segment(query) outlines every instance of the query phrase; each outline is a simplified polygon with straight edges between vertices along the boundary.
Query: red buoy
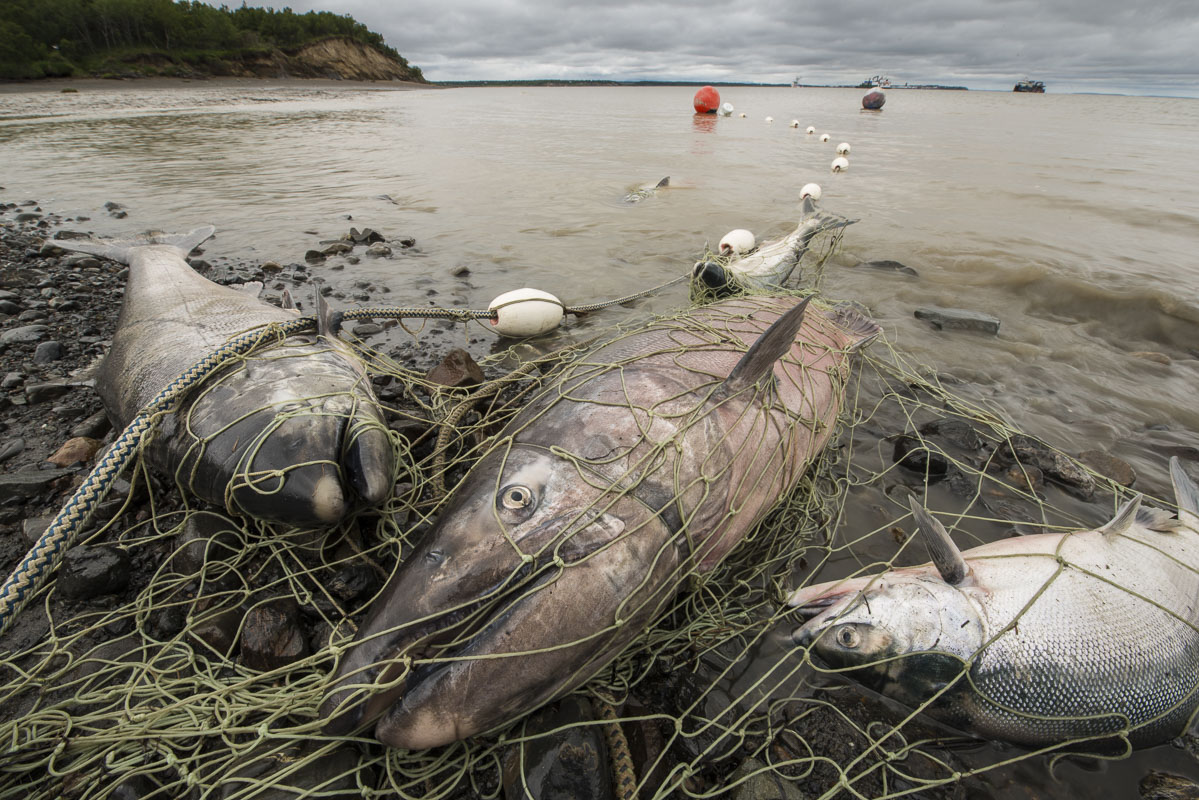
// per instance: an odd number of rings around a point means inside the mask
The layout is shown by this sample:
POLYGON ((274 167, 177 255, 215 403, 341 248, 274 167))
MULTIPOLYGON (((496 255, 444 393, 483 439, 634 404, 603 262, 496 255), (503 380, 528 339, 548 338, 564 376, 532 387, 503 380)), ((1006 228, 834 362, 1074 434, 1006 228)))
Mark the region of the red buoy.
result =
POLYGON ((715 113, 720 105, 720 97, 718 92, 711 86, 704 86, 696 92, 693 101, 693 105, 696 113, 715 113))
POLYGON ((862 108, 869 110, 880 110, 885 103, 885 94, 881 91, 875 90, 866 94, 862 99, 862 108))

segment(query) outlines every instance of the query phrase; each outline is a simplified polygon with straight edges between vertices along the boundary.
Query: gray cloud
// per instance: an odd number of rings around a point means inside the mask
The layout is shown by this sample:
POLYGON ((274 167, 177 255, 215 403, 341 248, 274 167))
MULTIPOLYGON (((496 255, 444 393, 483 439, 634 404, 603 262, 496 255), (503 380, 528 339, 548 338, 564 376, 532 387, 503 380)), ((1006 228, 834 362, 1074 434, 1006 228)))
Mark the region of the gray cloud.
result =
POLYGON ((1199 96, 1199 1, 1159 0, 1145 7, 1109 0, 929 0, 883 3, 874 0, 760 0, 677 2, 604 2, 568 0, 456 0, 399 4, 382 0, 302 0, 291 7, 300 13, 312 9, 347 13, 378 32, 431 80, 590 78, 786 82, 798 74, 805 83, 855 83, 880 71, 898 82, 958 84, 978 89, 1009 89, 1014 80, 1027 75, 1047 81, 1051 91, 1108 91, 1199 96))

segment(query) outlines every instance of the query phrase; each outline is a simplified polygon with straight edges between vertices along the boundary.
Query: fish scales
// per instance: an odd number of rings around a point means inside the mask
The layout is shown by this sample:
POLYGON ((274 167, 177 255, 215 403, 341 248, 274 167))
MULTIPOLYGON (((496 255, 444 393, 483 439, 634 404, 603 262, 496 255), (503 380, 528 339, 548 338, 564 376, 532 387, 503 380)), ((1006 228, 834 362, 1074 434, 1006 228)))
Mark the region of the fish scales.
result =
POLYGON ((789 599, 807 621, 792 636, 827 665, 954 726, 988 737, 1039 747, 1086 739, 1088 749, 1110 749, 1110 737, 1124 736, 1134 748, 1161 743, 1183 732, 1199 706, 1199 494, 1176 458, 1170 462, 1180 512, 1177 521, 1160 511, 1138 509, 1139 497, 1125 505, 1111 522, 1099 529, 1008 538, 959 553, 939 523, 912 502, 920 530, 940 533, 928 537, 933 563, 801 588, 789 599))

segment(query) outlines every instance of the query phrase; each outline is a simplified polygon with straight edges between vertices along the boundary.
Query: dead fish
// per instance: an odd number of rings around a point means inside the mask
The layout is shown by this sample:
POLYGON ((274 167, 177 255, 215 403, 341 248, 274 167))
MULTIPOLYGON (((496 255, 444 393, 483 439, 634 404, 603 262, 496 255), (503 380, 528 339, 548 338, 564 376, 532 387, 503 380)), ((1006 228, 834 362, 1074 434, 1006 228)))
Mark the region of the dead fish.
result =
POLYGON ((930 564, 799 589, 789 601, 807 621, 791 637, 829 666, 913 708, 923 706, 930 716, 985 737, 1041 748, 1081 739, 1106 749, 1118 735, 1135 747, 1156 745, 1182 733, 1199 703, 1199 493, 1175 457, 1169 464, 1180 516, 1140 508, 1140 495, 1125 505, 1100 529, 1009 538, 960 552, 940 523, 912 500, 912 510, 934 557, 930 564))
POLYGON ((639 187, 632 192, 624 196, 623 201, 630 204, 635 204, 655 195, 658 189, 664 188, 669 186, 670 179, 668 175, 655 184, 646 184, 639 187))
POLYGON ((328 733, 348 733, 377 720, 373 732, 386 745, 412 749, 433 747, 496 728, 582 685, 658 618, 688 574, 712 570, 797 480, 827 442, 841 406, 851 351, 879 332, 875 324, 852 309, 822 312, 796 297, 758 297, 720 302, 620 337, 573 362, 510 423, 464 480, 431 530, 394 574, 343 655, 323 711, 328 733))
POLYGON ((726 295, 741 289, 768 291, 783 288, 806 252, 812 239, 819 233, 847 226, 857 221, 819 209, 814 198, 808 194, 801 202, 801 217, 796 229, 781 239, 766 244, 723 265, 715 261, 702 261, 695 264, 692 276, 720 295, 726 295))
MULTIPOLYGON (((361 361, 323 327, 318 335, 291 337, 248 358, 236 359, 186 394, 175 409, 161 420, 146 454, 196 497, 251 516, 304 526, 328 525, 341 519, 356 498, 371 505, 383 501, 391 490, 395 457, 382 414, 361 361)), ((184 256, 215 232, 208 226, 180 235, 147 235, 129 240, 55 239, 58 246, 108 258, 130 265, 128 283, 112 346, 96 372, 96 388, 115 427, 124 428, 169 382, 236 335, 266 324, 294 320, 297 313, 258 300, 256 284, 248 291, 216 284, 195 273, 184 256)))

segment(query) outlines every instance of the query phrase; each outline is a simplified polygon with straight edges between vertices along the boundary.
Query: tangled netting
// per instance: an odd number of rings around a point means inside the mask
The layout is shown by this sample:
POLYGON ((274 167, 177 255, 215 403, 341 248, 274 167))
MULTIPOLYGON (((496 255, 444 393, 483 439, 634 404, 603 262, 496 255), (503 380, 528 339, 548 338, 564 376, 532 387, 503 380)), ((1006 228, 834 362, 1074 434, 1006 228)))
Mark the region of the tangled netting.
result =
MULTIPOLYGON (((385 401, 398 463, 395 490, 382 508, 364 510, 333 530, 300 530, 241 519, 184 501, 142 465, 131 476, 127 502, 80 541, 123 549, 132 559, 128 589, 97 601, 72 601, 51 581, 3 641, 0 681, 0 798, 202 798, 367 797, 440 798, 549 796, 696 797, 734 796, 887 798, 923 792, 955 797, 963 783, 1028 756, 1022 749, 954 748, 963 738, 913 710, 881 702, 828 675, 789 639, 799 621, 783 601, 797 586, 853 573, 870 574, 928 558, 913 537, 907 496, 927 492, 928 505, 957 512, 960 538, 1091 528, 1107 517, 1127 491, 1011 428, 996 411, 957 396, 929 370, 913 366, 881 338, 860 353, 829 340, 814 348, 833 366, 794 365, 794 387, 827 383, 843 399, 837 416, 823 421, 817 408, 802 408, 769 434, 790 388, 756 384, 759 406, 740 417, 754 432, 700 480, 682 483, 673 503, 688 524, 683 499, 732 479, 737 502, 719 518, 725 528, 748 528, 730 553, 711 568, 685 556, 703 534, 665 538, 656 557, 681 551, 668 592, 646 592, 641 603, 653 613, 629 644, 573 693, 493 732, 427 750, 386 749, 369 735, 326 736, 318 709, 328 695, 336 664, 387 579, 444 510, 448 493, 484 455, 506 445, 499 434, 542 392, 557 391, 588 370, 626 368, 644 354, 610 346, 604 364, 578 348, 522 360, 511 350, 481 363, 488 380, 464 390, 440 386, 376 351, 357 348, 385 401), (761 465, 734 475, 744 451, 819 431, 826 442, 802 473, 784 481, 761 465), (758 525, 746 526, 748 498, 766 491, 783 495, 758 525)), ((735 347, 734 323, 695 320, 690 312, 655 323, 677 346, 660 354, 735 347)), ((608 541, 572 561, 555 550, 542 566, 560 576, 613 549, 608 541)), ((679 393, 653 409, 665 417, 682 417, 679 393)), ((594 467, 605 459, 574 453, 571 468, 594 467)), ((691 401, 689 427, 711 422, 691 401)), ((681 473, 682 454, 656 449, 681 473)), ((649 404, 636 408, 650 432, 649 404)))

